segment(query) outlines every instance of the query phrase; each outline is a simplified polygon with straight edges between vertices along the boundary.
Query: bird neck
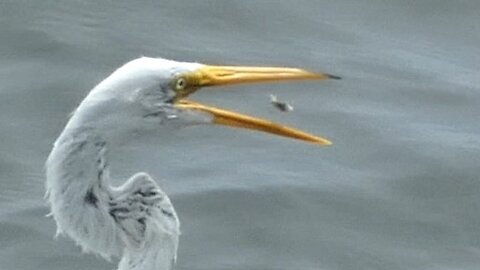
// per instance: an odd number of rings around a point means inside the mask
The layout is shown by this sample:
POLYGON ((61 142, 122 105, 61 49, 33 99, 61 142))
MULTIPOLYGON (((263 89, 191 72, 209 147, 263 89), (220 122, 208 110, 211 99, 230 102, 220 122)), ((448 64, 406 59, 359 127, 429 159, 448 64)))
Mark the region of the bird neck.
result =
MULTIPOLYGON (((64 190, 70 188, 74 188, 78 194, 86 194, 88 190, 94 188, 107 189, 109 178, 109 171, 106 156, 107 148, 106 142, 102 137, 97 135, 93 130, 86 129, 74 131, 67 130, 58 138, 50 155, 47 161, 47 186, 49 183, 59 185, 56 187, 64 190)), ((56 188, 51 185, 46 188, 56 188)))
POLYGON ((87 251, 92 251, 106 257, 120 255, 121 252, 118 235, 115 229, 115 224, 108 212, 108 204, 110 200, 111 187, 109 185, 109 172, 106 160, 107 143, 91 129, 73 130, 64 131, 55 143, 54 147, 48 158, 46 166, 46 196, 51 208, 51 213, 57 224, 57 234, 66 234, 72 238, 87 251))
MULTIPOLYGON (((47 198, 51 207, 51 212, 57 224, 57 233, 64 233, 69 236, 86 251, 92 251, 106 258, 123 255, 118 268, 120 270, 172 270, 175 259, 178 241, 178 231, 173 237, 164 231, 157 231, 161 226, 155 223, 156 219, 152 217, 152 222, 146 221, 145 232, 145 241, 140 245, 129 244, 128 231, 121 231, 122 226, 127 226, 128 229, 136 230, 135 223, 123 223, 121 227, 112 215, 112 205, 123 189, 127 195, 130 189, 110 186, 108 165, 106 160, 107 148, 106 140, 93 129, 79 129, 67 128, 56 141, 47 161, 46 167, 47 179, 47 198)), ((135 184, 135 181, 127 182, 124 186, 135 184)), ((154 212, 164 212, 158 208, 154 212)))

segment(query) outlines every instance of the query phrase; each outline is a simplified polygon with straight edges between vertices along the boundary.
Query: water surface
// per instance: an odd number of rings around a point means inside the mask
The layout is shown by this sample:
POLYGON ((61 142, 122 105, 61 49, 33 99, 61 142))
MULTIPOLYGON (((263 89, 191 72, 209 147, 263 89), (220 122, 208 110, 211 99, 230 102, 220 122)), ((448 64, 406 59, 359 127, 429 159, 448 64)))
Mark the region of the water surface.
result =
POLYGON ((270 65, 298 66, 343 75, 344 81, 293 83, 205 90, 193 96, 199 101, 281 121, 333 139, 333 147, 323 148, 262 134, 215 127, 195 127, 184 129, 153 142, 138 141, 124 150, 116 149, 112 175, 121 182, 137 171, 148 171, 170 195, 182 222, 182 232, 177 269, 480 269, 480 183, 479 179, 480 147, 480 56, 479 1, 368 1, 364 0, 318 1, 107 1, 100 3, 81 1, 4 1, 0 5, 0 269, 113 269, 115 265, 95 256, 82 254, 72 241, 65 238, 53 239, 56 224, 45 216, 48 211, 44 202, 44 163, 54 141, 65 125, 68 115, 95 84, 123 63, 142 55, 215 64, 270 65), (268 105, 270 92, 296 106, 294 113, 283 114, 268 105))

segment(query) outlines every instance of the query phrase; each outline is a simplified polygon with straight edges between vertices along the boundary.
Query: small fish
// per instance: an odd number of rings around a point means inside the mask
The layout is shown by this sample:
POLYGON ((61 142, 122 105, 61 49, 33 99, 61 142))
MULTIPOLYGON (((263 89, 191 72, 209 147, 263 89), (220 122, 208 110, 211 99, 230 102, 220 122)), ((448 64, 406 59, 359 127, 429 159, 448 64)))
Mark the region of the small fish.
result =
POLYGON ((275 95, 271 94, 270 95, 270 102, 274 107, 283 112, 289 112, 294 110, 293 106, 285 102, 278 101, 277 97, 275 95))

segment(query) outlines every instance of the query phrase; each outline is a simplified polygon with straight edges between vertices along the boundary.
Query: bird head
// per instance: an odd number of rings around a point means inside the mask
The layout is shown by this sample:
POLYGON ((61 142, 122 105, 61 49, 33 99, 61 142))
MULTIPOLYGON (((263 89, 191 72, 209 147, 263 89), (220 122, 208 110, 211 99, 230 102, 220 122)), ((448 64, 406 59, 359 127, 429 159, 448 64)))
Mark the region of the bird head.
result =
POLYGON ((303 131, 266 120, 198 103, 186 98, 201 88, 247 83, 256 83, 291 80, 316 80, 339 79, 339 77, 324 73, 315 73, 296 68, 268 67, 216 66, 185 62, 180 62, 157 58, 149 58, 143 57, 127 63, 118 69, 94 88, 79 106, 68 125, 72 128, 91 128, 96 130, 109 140, 131 137, 132 134, 143 134, 148 130, 153 131, 158 130, 159 125, 186 125, 211 123, 226 126, 260 131, 305 141, 321 145, 328 145, 332 143, 328 140, 303 131))

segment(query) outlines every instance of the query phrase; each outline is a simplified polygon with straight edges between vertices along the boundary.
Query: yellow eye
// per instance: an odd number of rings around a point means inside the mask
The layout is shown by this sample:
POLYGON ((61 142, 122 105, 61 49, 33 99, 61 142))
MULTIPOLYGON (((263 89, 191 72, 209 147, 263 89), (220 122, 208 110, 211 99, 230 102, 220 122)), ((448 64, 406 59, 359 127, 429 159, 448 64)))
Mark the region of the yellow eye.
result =
POLYGON ((175 84, 176 91, 177 90, 182 90, 186 88, 187 84, 186 80, 183 78, 178 78, 175 84))

